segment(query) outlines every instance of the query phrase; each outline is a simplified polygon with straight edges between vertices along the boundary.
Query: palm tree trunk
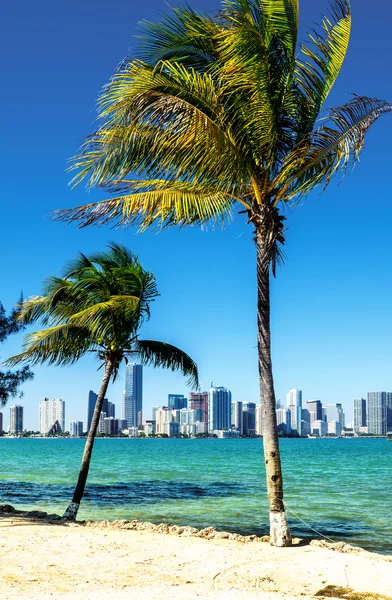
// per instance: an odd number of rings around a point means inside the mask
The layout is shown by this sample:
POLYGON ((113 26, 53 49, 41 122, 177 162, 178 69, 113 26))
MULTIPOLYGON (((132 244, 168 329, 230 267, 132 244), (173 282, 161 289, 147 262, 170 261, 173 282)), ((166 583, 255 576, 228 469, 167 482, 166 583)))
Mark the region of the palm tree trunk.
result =
POLYGON ((286 517, 283 500, 283 486, 276 416, 276 405, 272 369, 270 333, 270 254, 268 250, 265 231, 261 226, 256 228, 257 268, 258 298, 257 306, 258 324, 258 353, 260 394, 262 406, 262 427, 267 489, 270 511, 270 544, 274 546, 291 546, 291 536, 286 517))
POLYGON ((64 518, 70 521, 75 521, 80 505, 81 500, 83 496, 88 474, 93 448, 103 403, 111 376, 113 371, 113 363, 108 360, 105 366, 105 372, 96 402, 92 420, 85 446, 82 460, 77 484, 73 496, 72 500, 63 515, 64 518))

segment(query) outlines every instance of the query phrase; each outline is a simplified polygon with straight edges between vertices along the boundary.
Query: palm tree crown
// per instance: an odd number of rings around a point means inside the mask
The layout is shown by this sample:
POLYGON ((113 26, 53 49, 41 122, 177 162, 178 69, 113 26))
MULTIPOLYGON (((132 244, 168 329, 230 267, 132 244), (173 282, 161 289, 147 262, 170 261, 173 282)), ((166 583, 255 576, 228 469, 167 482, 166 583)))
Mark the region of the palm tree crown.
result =
POLYGON ((94 353, 103 364, 110 360, 113 366, 111 377, 115 379, 122 360, 137 359, 144 364, 178 369, 188 376, 191 384, 196 386, 198 382, 197 367, 189 356, 177 348, 163 342, 139 339, 139 330, 144 320, 150 316, 150 304, 158 295, 154 276, 143 269, 137 257, 120 245, 111 243, 108 251, 87 257, 82 254, 67 267, 64 277, 49 277, 45 283, 43 295, 30 298, 21 303, 17 317, 20 322, 26 324, 39 320, 48 327, 25 336, 24 352, 6 361, 10 364, 24 363, 37 364, 45 363, 60 365, 72 364, 87 353, 94 353))
POLYGON ((317 119, 343 64, 350 36, 351 12, 349 0, 333 0, 331 17, 323 20, 321 26, 310 35, 310 43, 301 45, 299 56, 297 40, 299 0, 223 0, 221 13, 214 17, 187 9, 175 9, 159 24, 147 23, 140 58, 126 60, 104 88, 99 101, 100 128, 87 139, 72 166, 79 171, 74 182, 87 178, 89 186, 100 186, 115 196, 107 200, 58 212, 56 218, 68 221, 78 221, 82 226, 112 221, 141 227, 199 224, 223 219, 232 214, 235 206, 240 206, 255 225, 261 222, 275 230, 274 243, 282 233, 282 224, 275 209, 282 202, 296 202, 319 184, 327 185, 336 171, 345 169, 357 159, 370 125, 383 113, 392 109, 389 103, 372 98, 355 96, 344 105, 328 111, 317 125, 317 119))

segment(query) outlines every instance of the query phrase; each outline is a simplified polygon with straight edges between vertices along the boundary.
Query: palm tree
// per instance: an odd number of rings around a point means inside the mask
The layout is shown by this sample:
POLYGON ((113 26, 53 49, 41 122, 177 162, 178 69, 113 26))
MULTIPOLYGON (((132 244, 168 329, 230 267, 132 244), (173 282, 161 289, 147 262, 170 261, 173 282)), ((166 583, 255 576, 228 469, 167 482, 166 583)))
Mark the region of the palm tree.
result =
POLYGON ((64 514, 68 520, 75 520, 85 488, 94 443, 104 399, 110 381, 115 381, 121 364, 137 358, 142 364, 179 370, 189 377, 189 383, 198 386, 198 373, 196 364, 185 352, 165 342, 139 339, 139 330, 144 320, 150 318, 150 304, 158 295, 154 276, 143 269, 137 257, 130 253, 125 247, 112 243, 107 251, 88 257, 82 254, 68 266, 63 278, 49 277, 45 283, 43 295, 33 297, 21 303, 17 317, 19 322, 25 324, 41 321, 47 328, 25 336, 23 352, 9 359, 7 364, 14 365, 27 362, 33 365, 47 363, 61 366, 73 364, 87 353, 93 353, 105 369, 86 442, 78 480, 72 500, 64 514))
POLYGON ((270 512, 270 540, 273 545, 283 546, 291 543, 284 507, 282 477, 276 426, 275 400, 270 347, 270 270, 275 276, 276 266, 281 260, 284 241, 284 205, 297 203, 319 184, 328 185, 335 173, 346 170, 355 163, 364 144, 365 133, 378 117, 392 108, 387 102, 367 97, 353 96, 345 105, 326 111, 321 122, 318 117, 342 67, 350 37, 351 13, 349 0, 333 0, 332 13, 310 36, 309 43, 297 47, 299 0, 223 0, 220 13, 214 17, 185 8, 174 8, 159 24, 147 23, 138 59, 126 59, 104 88, 99 101, 100 127, 87 139, 72 165, 78 172, 74 180, 75 185, 86 178, 90 187, 98 186, 111 193, 112 197, 99 202, 57 212, 55 218, 67 222, 76 221, 82 226, 107 224, 138 225, 142 231, 153 225, 161 229, 173 226, 203 225, 230 217, 237 207, 254 229, 257 259, 257 324, 260 390, 263 410, 263 441, 270 512))

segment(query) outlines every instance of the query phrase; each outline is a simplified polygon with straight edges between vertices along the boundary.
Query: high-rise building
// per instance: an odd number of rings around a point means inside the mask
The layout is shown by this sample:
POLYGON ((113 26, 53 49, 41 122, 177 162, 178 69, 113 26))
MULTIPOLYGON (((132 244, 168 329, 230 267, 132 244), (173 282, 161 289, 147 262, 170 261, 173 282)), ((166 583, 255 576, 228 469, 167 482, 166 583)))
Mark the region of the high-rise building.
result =
POLYGON ((176 409, 180 410, 184 408, 187 408, 188 405, 187 400, 184 396, 185 395, 175 394, 168 394, 168 407, 169 411, 172 410, 176 410, 176 409))
POLYGON ((387 394, 388 396, 388 402, 390 397, 388 392, 368 392, 367 397, 367 419, 368 433, 375 435, 386 435, 387 431, 387 394))
POLYGON ((0 436, 4 435, 3 434, 3 414, 4 413, 0 412, 0 436))
POLYGON ((21 434, 23 431, 23 406, 18 405, 10 406, 10 426, 9 430, 11 434, 21 434))
POLYGON ((286 396, 287 402, 287 406, 290 410, 291 414, 291 427, 292 431, 298 433, 298 435, 302 435, 302 391, 294 388, 290 389, 286 396))
POLYGON ((231 429, 231 392, 223 387, 211 387, 208 394, 208 431, 211 433, 215 430, 231 429))
POLYGON ((252 437, 256 435, 256 404, 252 402, 243 402, 243 435, 252 437))
POLYGON ((277 430, 284 435, 291 434, 291 410, 288 408, 277 408, 276 410, 277 426, 277 430))
POLYGON ((392 393, 390 392, 386 392, 386 413, 387 425, 386 430, 387 428, 387 433, 392 433, 392 393))
POLYGON ((143 368, 140 364, 131 363, 126 366, 125 388, 124 397, 123 416, 127 421, 128 427, 138 427, 142 425, 142 390, 143 368))
POLYGON ((65 402, 60 399, 53 399, 45 398, 40 400, 39 409, 39 420, 40 432, 42 435, 46 435, 50 432, 65 432, 65 402))
POLYGON ((118 420, 116 419, 112 416, 103 419, 103 433, 110 436, 117 435, 118 433, 118 420))
POLYGON ((178 422, 182 425, 193 425, 197 420, 197 414, 195 410, 186 408, 184 408, 179 410, 179 418, 178 422))
POLYGON ((355 398, 354 401, 354 420, 353 427, 355 432, 358 433, 362 427, 367 427, 367 412, 366 399, 362 398, 355 398))
POLYGON ((83 435, 83 422, 81 421, 75 420, 77 421, 71 421, 70 424, 70 435, 73 437, 82 437, 83 435))
POLYGON ((236 429, 242 436, 244 431, 243 426, 243 403, 239 401, 235 401, 231 403, 231 428, 236 429))
POLYGON ((311 426, 312 426, 313 422, 323 420, 322 415, 322 404, 320 400, 309 400, 306 404, 306 408, 309 412, 309 417, 310 417, 309 421, 311 426))
POLYGON ((341 423, 338 421, 331 421, 327 423, 327 432, 329 435, 333 435, 337 437, 341 437, 342 429, 341 423))
POLYGON ((87 431, 89 431, 91 426, 91 423, 97 398, 98 397, 96 393, 94 391, 90 390, 89 392, 88 399, 87 421, 87 431))
POLYGON ((323 436, 327 434, 328 430, 328 425, 325 421, 321 420, 315 420, 312 424, 311 429, 311 433, 314 435, 323 436))
POLYGON ((327 422, 337 421, 341 424, 342 430, 345 425, 345 417, 343 409, 341 403, 337 403, 333 404, 327 404, 326 409, 327 422))
POLYGON ((167 407, 160 407, 155 411, 156 433, 157 435, 161 435, 167 432, 167 428, 164 427, 171 421, 171 411, 169 411, 167 407))
POLYGON ((189 408, 198 411, 196 420, 202 422, 207 423, 208 403, 208 392, 190 392, 189 395, 189 408))
MULTIPOLYGON (((96 393, 90 390, 88 398, 88 403, 87 426, 87 430, 89 431, 91 424, 96 403, 98 396, 96 393)), ((101 412, 105 412, 107 416, 111 417, 115 417, 115 407, 114 403, 110 402, 105 398, 102 404, 101 412)))
POLYGON ((104 422, 107 416, 106 412, 101 411, 98 426, 97 433, 102 434, 104 434, 105 433, 104 422))

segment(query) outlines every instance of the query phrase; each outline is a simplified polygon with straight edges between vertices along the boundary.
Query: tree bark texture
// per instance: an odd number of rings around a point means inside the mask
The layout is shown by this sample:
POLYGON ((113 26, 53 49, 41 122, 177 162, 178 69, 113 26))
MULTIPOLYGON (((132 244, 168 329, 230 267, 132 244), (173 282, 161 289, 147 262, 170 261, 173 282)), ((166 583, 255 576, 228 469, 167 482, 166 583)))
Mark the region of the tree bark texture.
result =
POLYGON ((270 510, 270 544, 274 546, 291 546, 291 536, 284 508, 283 497, 283 486, 276 415, 276 406, 272 368, 270 332, 270 252, 263 226, 256 228, 257 268, 258 297, 257 306, 258 328, 258 353, 260 392, 262 408, 262 428, 267 490, 270 510))
POLYGON ((88 433, 83 455, 77 484, 71 502, 64 513, 63 518, 72 521, 76 520, 76 518, 84 492, 89 470, 90 463, 96 434, 98 427, 103 403, 111 376, 113 371, 113 363, 107 360, 105 367, 105 372, 96 402, 90 429, 88 433))

